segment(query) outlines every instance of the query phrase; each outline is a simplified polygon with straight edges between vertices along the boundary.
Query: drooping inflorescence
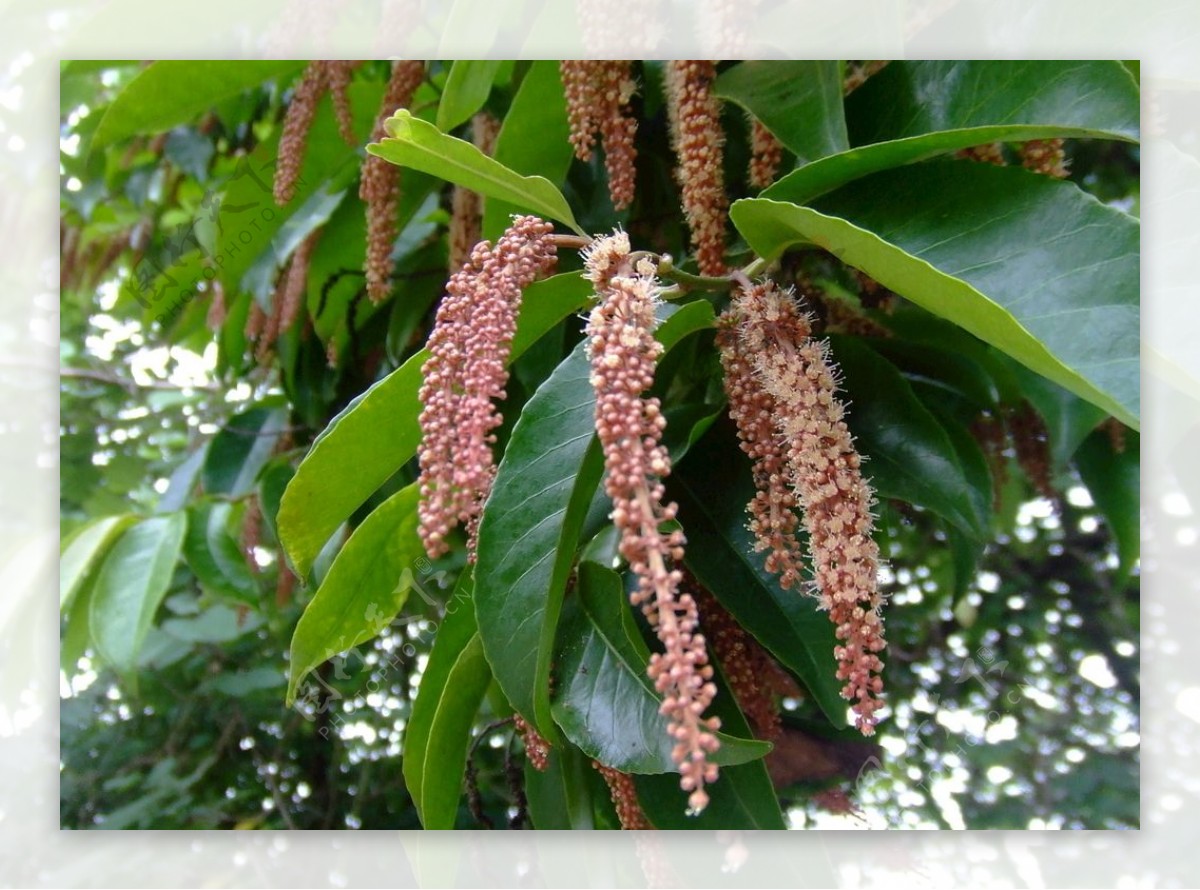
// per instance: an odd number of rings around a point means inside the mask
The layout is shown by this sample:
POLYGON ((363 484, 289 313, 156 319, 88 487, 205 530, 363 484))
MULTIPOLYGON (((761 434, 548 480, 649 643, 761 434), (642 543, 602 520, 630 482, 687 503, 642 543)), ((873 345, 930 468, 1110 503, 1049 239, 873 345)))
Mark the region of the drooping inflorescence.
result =
POLYGON ((353 122, 348 95, 348 89, 352 74, 359 62, 336 60, 317 60, 309 63, 295 89, 285 115, 278 150, 278 160, 274 182, 274 198, 277 205, 285 205, 293 199, 307 148, 308 135, 314 120, 318 104, 326 92, 330 92, 340 133, 348 144, 354 144, 353 122))
MULTIPOLYGON (((400 168, 381 157, 368 155, 363 164, 359 190, 360 198, 366 203, 367 237, 365 264, 366 285, 369 299, 376 304, 381 302, 390 294, 392 266, 391 252, 397 238, 400 168)), ((393 63, 392 72, 372 132, 371 141, 377 142, 385 136, 385 121, 399 109, 408 107, 424 76, 423 61, 403 60, 393 63)))
MULTIPOLYGON (((743 287, 735 294, 727 323, 736 326, 737 348, 753 362, 754 373, 746 376, 743 365, 725 365, 739 375, 738 385, 752 390, 757 386, 771 401, 738 396, 742 411, 731 401, 732 414, 745 441, 757 441, 766 419, 751 411, 773 405, 774 425, 786 458, 786 477, 755 475, 760 486, 766 477, 768 504, 785 499, 779 488, 789 484, 796 494, 809 538, 816 592, 835 625, 838 644, 834 649, 843 696, 852 703, 858 728, 867 736, 873 733, 882 690, 880 653, 885 648, 878 583, 878 548, 873 539, 872 492, 861 471, 861 461, 843 417, 844 409, 836 394, 835 372, 825 344, 811 339, 811 324, 791 295, 769 282, 743 287)), ((766 549, 773 549, 774 541, 764 541, 766 549)))
POLYGON ((610 795, 622 830, 650 830, 654 828, 647 818, 638 799, 635 784, 631 776, 593 760, 592 765, 601 775, 609 789, 610 795))
POLYGON ((562 60, 560 68, 566 98, 571 141, 577 158, 584 161, 590 161, 598 132, 603 146, 611 200, 617 211, 628 207, 634 197, 636 150, 634 143, 638 119, 631 113, 630 102, 637 86, 632 75, 632 62, 616 60, 562 60))
POLYGON ((651 657, 648 673, 663 696, 662 709, 675 742, 673 757, 681 774, 681 786, 689 795, 689 811, 701 812, 709 800, 703 786, 716 780, 718 767, 707 758, 718 748, 719 719, 702 717, 716 692, 703 637, 699 632, 695 598, 679 589, 682 573, 670 565, 683 559, 684 537, 678 529, 663 531, 660 526, 676 518, 676 504, 664 504, 664 478, 671 472, 670 458, 660 439, 666 424, 658 399, 642 397, 653 381, 656 362, 663 349, 653 336, 658 285, 653 262, 644 259, 635 265, 624 232, 594 242, 585 255, 587 273, 599 298, 586 326, 593 387, 596 394, 596 429, 606 460, 606 491, 613 503, 612 519, 621 536, 620 551, 638 581, 631 600, 641 608, 665 648, 651 657))
POLYGON ((759 190, 767 188, 774 180, 782 160, 783 146, 775 136, 756 118, 750 117, 751 132, 750 136, 751 152, 748 168, 748 182, 751 187, 759 190))
MULTIPOLYGON (((457 184, 453 190, 451 202, 451 219, 448 232, 449 250, 448 266, 451 274, 457 272, 466 262, 474 245, 482 238, 481 217, 484 202, 477 192, 457 184)), ((492 155, 500 123, 487 111, 476 113, 472 119, 472 136, 475 146, 486 155, 492 155)))
POLYGON ((717 343, 724 374, 724 384, 730 415, 736 424, 741 448, 751 460, 756 493, 747 507, 757 552, 766 551, 766 569, 779 575, 782 588, 788 590, 800 582, 803 569, 803 550, 796 536, 799 524, 797 495, 790 484, 786 448, 775 426, 778 410, 773 396, 763 388, 756 374, 753 355, 748 352, 738 332, 741 316, 731 309, 723 313, 718 323, 717 343))
POLYGON ((665 68, 666 97, 673 145, 678 159, 677 176, 681 187, 683 208, 689 227, 692 246, 701 274, 719 277, 727 271, 724 260, 727 198, 725 192, 722 165, 724 137, 720 122, 720 105, 712 87, 717 73, 715 62, 703 60, 667 61, 665 68))
POLYGON ((552 269, 556 258, 551 225, 535 216, 517 217, 495 245, 480 241, 464 267, 450 278, 427 344, 430 354, 422 369, 420 426, 424 435, 419 449, 420 479, 419 531, 427 553, 433 559, 447 551, 446 535, 460 523, 467 529, 469 558, 473 560, 477 525, 496 472, 491 447, 501 417, 492 403, 505 397, 506 367, 523 288, 552 269))

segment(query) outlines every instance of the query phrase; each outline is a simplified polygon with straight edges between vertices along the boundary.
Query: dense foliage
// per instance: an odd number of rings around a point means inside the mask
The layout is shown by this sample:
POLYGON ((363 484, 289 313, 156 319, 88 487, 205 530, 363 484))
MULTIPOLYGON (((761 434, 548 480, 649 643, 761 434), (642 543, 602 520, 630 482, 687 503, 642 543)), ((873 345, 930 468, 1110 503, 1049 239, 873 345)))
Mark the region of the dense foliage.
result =
MULTIPOLYGON (((849 814, 881 827, 1138 827, 1138 84, 1120 62, 665 62, 214 62, 62 63, 62 826, 79 828, 806 827, 849 814), (800 523, 813 493, 778 485, 798 543, 797 576, 780 584, 748 523, 747 506, 768 484, 741 446, 730 406, 729 324, 753 279, 765 277, 802 297, 807 355, 827 351, 873 505, 886 642, 878 730, 865 739, 841 694, 834 626, 811 579, 828 528, 800 523), (662 648, 636 564, 617 461, 637 461, 597 428, 597 390, 603 405, 662 406, 662 490, 662 554, 685 538, 680 568, 714 667, 719 774, 691 815, 668 730, 686 709, 665 708, 646 667, 662 648), (485 492, 458 529, 430 538, 431 368, 455 367, 446 344, 490 328, 471 314, 496 287, 468 259, 476 239, 497 240, 518 212, 553 222, 557 267, 524 288, 509 353, 500 350, 496 421, 485 492), (662 295, 645 341, 609 361, 618 372, 658 352, 652 388, 620 399, 603 390, 603 309, 611 282, 577 249, 621 229, 662 295), (457 293, 468 320, 454 337, 445 319, 457 293)), ((451 427, 449 480, 465 466, 451 427)))

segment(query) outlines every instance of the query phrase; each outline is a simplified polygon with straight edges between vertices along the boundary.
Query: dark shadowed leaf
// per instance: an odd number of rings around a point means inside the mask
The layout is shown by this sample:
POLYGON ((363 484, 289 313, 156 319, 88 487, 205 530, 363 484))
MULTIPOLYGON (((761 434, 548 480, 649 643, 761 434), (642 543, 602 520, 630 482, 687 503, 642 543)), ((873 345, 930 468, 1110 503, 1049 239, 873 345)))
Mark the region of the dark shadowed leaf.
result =
POLYGON ((259 472, 270 457, 287 423, 287 412, 284 408, 257 407, 235 416, 216 435, 209 446, 201 476, 206 493, 236 496, 246 494, 253 489, 259 472))
POLYGON ((1087 437, 1075 454, 1076 466, 1096 505, 1103 515, 1117 541, 1121 572, 1127 576, 1138 559, 1140 551, 1141 519, 1140 514, 1140 436, 1126 430, 1123 451, 1116 451, 1106 430, 1097 430, 1087 437))
POLYGON ((790 173, 765 191, 763 196, 803 204, 850 181, 878 172, 973 146, 999 141, 1014 142, 1060 137, 1137 140, 1139 131, 1140 101, 1136 85, 1119 63, 1108 61, 895 61, 891 63, 846 100, 846 115, 852 149, 817 160, 790 173))
POLYGON ((403 769, 405 781, 425 829, 453 829, 461 795, 471 728, 491 678, 476 626, 470 572, 464 572, 447 606, 421 679, 410 717, 405 727, 403 769))
POLYGON ((717 80, 715 88, 717 95, 738 104, 766 126, 802 163, 844 151, 849 147, 843 110, 841 64, 836 61, 772 61, 744 61, 722 73, 717 80))

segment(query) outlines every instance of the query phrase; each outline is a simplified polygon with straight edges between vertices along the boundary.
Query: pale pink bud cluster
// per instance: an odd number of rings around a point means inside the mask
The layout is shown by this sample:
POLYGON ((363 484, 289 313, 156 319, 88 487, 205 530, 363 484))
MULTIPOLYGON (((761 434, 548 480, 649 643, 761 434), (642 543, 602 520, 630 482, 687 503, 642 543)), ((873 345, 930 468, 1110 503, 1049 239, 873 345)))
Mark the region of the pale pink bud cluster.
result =
POLYGON ((336 60, 317 60, 309 64, 295 90, 285 115, 278 151, 278 160, 274 182, 274 199, 280 207, 292 200, 306 151, 308 136, 320 101, 326 91, 330 91, 340 133, 348 144, 354 145, 353 120, 348 95, 348 89, 353 72, 360 62, 336 60))
POLYGON ((468 557, 473 561, 477 524, 494 478, 493 431, 503 420, 492 401, 505 398, 507 363, 523 289, 554 266, 556 257, 552 225, 534 216, 517 217, 495 245, 483 241, 475 247, 466 265, 449 280, 427 344, 430 354, 423 367, 423 382, 420 389, 422 442, 418 452, 420 467, 419 533, 431 559, 447 552, 446 535, 460 522, 468 531, 468 557))
MULTIPOLYGON (((369 299, 377 305, 390 294, 392 265, 391 253, 397 237, 400 172, 399 167, 378 156, 367 155, 362 168, 359 190, 360 198, 366 203, 367 237, 365 263, 366 286, 369 299)), ((423 61, 403 60, 395 62, 373 127, 371 140, 377 142, 386 135, 384 123, 396 110, 408 107, 424 76, 423 61)))
POLYGON ((1052 138, 1043 140, 1031 140, 1021 145, 1020 154, 1023 166, 1034 172, 1060 179, 1067 177, 1069 173, 1065 156, 1063 138, 1052 138))
POLYGON ((1005 166, 1007 162, 1004 155, 1002 143, 994 142, 979 145, 960 150, 954 155, 958 158, 991 164, 997 166, 1005 166))
POLYGON ((622 536, 619 549, 638 581, 631 601, 640 606, 665 649, 651 657, 648 672, 663 697, 662 710, 675 743, 672 756, 679 769, 691 812, 701 812, 709 800, 703 786, 716 780, 718 767, 707 759, 718 747, 719 718, 702 716, 716 692, 703 637, 698 631, 697 605, 691 594, 678 590, 683 574, 669 565, 682 560, 685 541, 681 530, 660 531, 660 524, 676 519, 677 505, 663 502, 665 491, 662 480, 671 472, 670 457, 660 441, 666 422, 658 399, 641 396, 651 385, 662 346, 653 336, 657 290, 653 263, 646 259, 633 268, 627 235, 621 233, 595 242, 586 255, 587 275, 595 286, 599 301, 590 316, 587 328, 592 384, 596 394, 596 428, 606 461, 606 491, 613 503, 612 520, 622 536))
MULTIPOLYGON (((466 262, 474 245, 482 238, 481 223, 483 204, 480 194, 456 184, 452 193, 451 218, 449 229, 449 270, 451 274, 457 272, 466 262)), ((472 118, 472 135, 475 146, 486 155, 492 155, 500 124, 493 115, 483 110, 472 118)))
POLYGON ((673 145, 678 159, 677 176, 681 188, 683 208, 689 226, 692 246, 701 274, 721 277, 727 270, 724 260, 727 204, 722 166, 724 136, 720 122, 720 105, 713 89, 716 72, 715 62, 706 60, 676 60, 665 63, 665 81, 668 112, 673 145))
POLYGON ((772 184, 782 161, 783 147, 777 138, 757 119, 751 118, 751 155, 748 167, 748 180, 751 187, 759 190, 764 189, 772 184))
POLYGON ((636 155, 635 140, 638 119, 631 113, 630 103, 637 86, 632 75, 632 62, 616 60, 564 60, 559 63, 566 98, 571 142, 579 160, 590 161, 598 132, 603 144, 611 200, 618 211, 629 206, 634 197, 636 173, 636 155))
POLYGON ((745 353, 753 358, 760 386, 775 400, 777 430, 786 448, 789 481, 798 495, 809 537, 817 592, 836 627, 838 678, 845 683, 841 694, 852 703, 858 728, 867 736, 873 733, 882 690, 882 662, 877 653, 885 649, 881 614, 882 600, 877 583, 879 551, 873 538, 872 491, 861 472, 861 461, 844 420, 844 408, 836 396, 836 380, 826 344, 811 339, 811 320, 802 313, 792 295, 767 282, 740 289, 731 306, 738 320, 738 336, 745 353))

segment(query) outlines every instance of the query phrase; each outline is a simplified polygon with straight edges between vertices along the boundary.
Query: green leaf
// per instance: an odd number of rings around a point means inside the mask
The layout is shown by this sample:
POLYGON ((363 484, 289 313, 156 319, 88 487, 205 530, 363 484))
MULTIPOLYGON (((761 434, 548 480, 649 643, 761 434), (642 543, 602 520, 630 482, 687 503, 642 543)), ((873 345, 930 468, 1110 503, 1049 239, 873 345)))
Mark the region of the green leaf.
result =
POLYGON ((484 647, 498 683, 512 705, 548 739, 556 738, 549 702, 549 679, 555 630, 580 531, 603 470, 603 458, 594 434, 594 396, 583 342, 558 367, 528 401, 516 423, 483 514, 478 538, 476 604, 484 647))
POLYGON ((202 482, 206 493, 239 496, 252 491, 259 472, 269 459, 287 423, 287 409, 279 408, 256 407, 235 416, 216 435, 209 446, 202 474, 202 482))
POLYGON ((69 611, 75 598, 91 581, 96 570, 118 537, 135 521, 135 517, 126 515, 102 517, 91 521, 75 531, 64 543, 60 560, 60 610, 64 613, 69 611))
POLYGON ((716 94, 741 106, 771 131, 802 163, 845 151, 849 146, 843 108, 843 88, 840 62, 835 61, 744 61, 722 73, 717 79, 715 87, 716 94))
POLYGON ((162 132, 182 123, 189 123, 221 101, 275 78, 284 78, 301 69, 306 62, 281 60, 231 62, 223 60, 156 61, 132 79, 106 110, 93 137, 92 146, 98 148, 131 136, 162 132))
POLYGON ((373 511, 353 532, 340 551, 299 621, 291 641, 289 682, 287 699, 289 706, 295 698, 299 685, 309 672, 330 658, 378 635, 400 611, 413 587, 419 583, 417 572, 424 563, 424 553, 417 531, 418 486, 414 483, 394 494, 373 511))
POLYGON ((984 480, 983 492, 961 464, 957 448, 938 419, 922 404, 896 367, 856 338, 831 337, 833 356, 844 375, 840 393, 847 404, 846 421, 860 451, 867 459, 862 468, 880 498, 894 498, 933 510, 976 539, 987 538, 990 518, 991 478, 984 480))
POLYGON ((186 529, 186 516, 182 512, 145 519, 128 529, 114 544, 100 569, 89 605, 89 620, 92 638, 99 655, 121 674, 133 674, 139 652, 157 609, 169 587, 179 555, 186 529))
POLYGON ((595 828, 593 788, 592 776, 595 772, 586 756, 571 744, 563 742, 550 748, 545 771, 536 770, 527 760, 524 771, 526 793, 530 818, 537 830, 590 830, 595 828))
MULTIPOLYGON (((570 599, 558 633, 561 644, 556 659, 553 715, 564 734, 587 755, 622 772, 648 774, 678 771, 670 753, 675 744, 668 731, 668 722, 659 710, 662 700, 646 673, 650 653, 637 631, 620 576, 611 569, 592 562, 582 562, 578 572, 578 596, 570 599)), ((712 759, 718 764, 733 765, 761 758, 771 750, 771 743, 721 734, 721 746, 712 759)))
POLYGON ((1063 470, 1084 440, 1108 416, 1104 410, 1072 393, 1055 383, 1013 362, 1011 368, 1023 395, 1039 413, 1045 423, 1053 466, 1056 472, 1063 470))
POLYGON ((846 101, 846 117, 853 148, 800 167, 767 189, 762 196, 803 204, 850 181, 875 173, 981 144, 1061 137, 1136 140, 1139 132, 1140 102, 1137 86, 1119 63, 1108 61, 892 61, 846 101))
POLYGON ((847 703, 841 698, 833 652, 836 641, 828 615, 818 611, 816 601, 796 590, 782 591, 775 576, 765 571, 763 555, 754 552, 754 537, 748 529, 745 508, 755 493, 749 463, 738 451, 734 432, 728 423, 717 423, 694 447, 668 480, 668 493, 679 505, 679 517, 687 537, 685 563, 695 576, 750 633, 804 683, 823 712, 835 726, 846 726, 847 703))
POLYGON ((192 507, 183 548, 184 557, 202 585, 210 590, 233 597, 247 604, 257 605, 258 585, 246 561, 238 541, 233 536, 231 524, 234 504, 218 502, 197 504, 192 507))
POLYGON ((1098 430, 1087 437, 1075 454, 1075 464, 1097 507, 1103 515, 1116 541, 1122 574, 1127 577, 1139 557, 1141 528, 1140 513, 1140 436, 1126 431, 1125 449, 1121 452, 1116 451, 1106 431, 1098 430))
MULTIPOLYGON (((571 164, 573 150, 570 142, 565 99, 557 62, 552 60, 534 61, 524 77, 503 122, 497 138, 494 159, 519 174, 544 176, 556 184, 561 184, 571 164)), ((482 230, 484 238, 494 241, 508 225, 511 217, 519 209, 503 200, 490 199, 484 202, 482 230)))
MULTIPOLYGON (((480 524, 477 559, 476 607, 485 649, 497 680, 512 706, 552 741, 558 734, 550 709, 549 674, 558 615, 583 524, 603 471, 602 455, 594 434, 594 395, 590 381, 591 369, 582 342, 539 388, 526 405, 513 430, 480 524)), ((655 333, 667 350, 689 333, 712 325, 712 306, 701 300, 677 309, 655 333)))
POLYGON ((760 198, 736 201, 730 214, 754 251, 772 259, 793 243, 816 244, 933 313, 949 319, 1041 375, 1051 379, 1136 428, 1139 409, 1139 226, 1137 220, 1090 197, 1073 185, 1023 170, 962 161, 937 161, 853 182, 809 208, 760 198))
POLYGON ((477 192, 488 197, 506 201, 534 214, 563 222, 575 231, 582 234, 563 195, 550 181, 541 176, 522 176, 484 154, 471 143, 444 134, 433 125, 414 117, 407 110, 399 110, 385 123, 390 136, 367 146, 368 152, 397 165, 417 169, 477 192))
POLYGON ((473 722, 491 679, 478 632, 471 598, 472 584, 470 572, 464 572, 446 609, 446 615, 438 629, 405 730, 402 768, 407 787, 425 829, 453 829, 462 791, 464 771, 473 722))
MULTIPOLYGON (((280 538, 300 578, 306 577, 316 556, 337 528, 415 454, 420 438, 418 393, 427 350, 421 350, 400 367, 354 400, 318 436, 285 491, 277 518, 280 538)), ((537 340, 567 316, 581 308, 592 291, 591 284, 576 273, 565 273, 531 285, 525 293, 509 360, 515 361, 537 340)))
POLYGON ((913 342, 908 340, 879 338, 871 341, 871 348, 895 365, 910 382, 922 383, 942 392, 962 396, 977 408, 995 410, 1000 398, 995 381, 983 366, 971 356, 930 344, 913 342))
POLYGON ((457 60, 452 63, 442 94, 437 113, 436 126, 444 132, 448 132, 466 121, 483 107, 491 90, 496 74, 503 61, 499 60, 457 60))

